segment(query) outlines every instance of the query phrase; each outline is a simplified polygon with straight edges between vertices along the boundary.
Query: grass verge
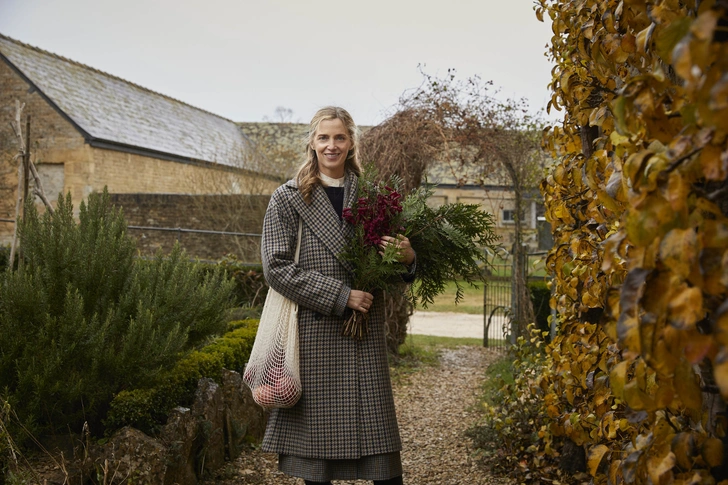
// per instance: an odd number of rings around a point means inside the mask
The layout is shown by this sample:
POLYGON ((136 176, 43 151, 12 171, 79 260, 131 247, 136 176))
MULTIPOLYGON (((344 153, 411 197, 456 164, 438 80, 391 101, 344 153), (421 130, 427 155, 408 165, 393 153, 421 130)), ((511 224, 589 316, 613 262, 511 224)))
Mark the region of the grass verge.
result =
POLYGON ((509 353, 505 353, 502 357, 489 365, 485 371, 485 379, 479 401, 490 405, 494 405, 498 404, 499 398, 499 391, 503 386, 514 383, 513 356, 509 353))

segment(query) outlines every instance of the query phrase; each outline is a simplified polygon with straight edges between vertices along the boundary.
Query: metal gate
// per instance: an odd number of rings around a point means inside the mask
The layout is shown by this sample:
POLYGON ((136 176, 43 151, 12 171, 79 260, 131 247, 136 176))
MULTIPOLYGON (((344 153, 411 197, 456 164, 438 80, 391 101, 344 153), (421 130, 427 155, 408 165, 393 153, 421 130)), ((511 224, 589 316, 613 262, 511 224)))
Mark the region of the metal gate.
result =
POLYGON ((512 270, 512 256, 506 251, 501 251, 488 256, 484 288, 484 335, 483 346, 488 347, 506 347, 510 342, 511 328, 512 300, 511 296, 513 291, 511 274, 512 270))

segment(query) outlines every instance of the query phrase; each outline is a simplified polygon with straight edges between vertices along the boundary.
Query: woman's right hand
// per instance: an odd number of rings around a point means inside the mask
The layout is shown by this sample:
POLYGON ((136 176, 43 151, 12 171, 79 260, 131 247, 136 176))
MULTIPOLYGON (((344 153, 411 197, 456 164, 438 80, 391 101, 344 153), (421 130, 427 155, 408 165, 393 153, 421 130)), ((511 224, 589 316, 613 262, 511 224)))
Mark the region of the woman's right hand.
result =
POLYGON ((363 291, 357 290, 352 289, 350 293, 349 298, 347 303, 347 307, 359 312, 364 313, 368 312, 373 302, 373 295, 369 293, 363 291))

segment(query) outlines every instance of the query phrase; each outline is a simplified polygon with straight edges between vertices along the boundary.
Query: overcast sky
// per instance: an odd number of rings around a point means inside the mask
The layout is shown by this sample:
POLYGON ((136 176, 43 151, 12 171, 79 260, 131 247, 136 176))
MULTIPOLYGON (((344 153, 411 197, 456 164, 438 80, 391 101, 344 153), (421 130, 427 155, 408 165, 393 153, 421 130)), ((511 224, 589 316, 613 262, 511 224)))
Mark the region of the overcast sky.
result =
POLYGON ((462 79, 476 74, 500 87, 502 96, 525 97, 534 111, 547 105, 551 67, 544 54, 551 35, 550 25, 538 22, 533 11, 533 0, 366 0, 357 1, 289 0, 0 0, 0 33, 82 63, 236 121, 274 120, 278 105, 293 110, 293 121, 308 122, 317 108, 331 103, 347 107, 358 124, 371 125, 384 121, 403 92, 421 84, 420 64, 429 74, 442 75, 454 67, 462 79))

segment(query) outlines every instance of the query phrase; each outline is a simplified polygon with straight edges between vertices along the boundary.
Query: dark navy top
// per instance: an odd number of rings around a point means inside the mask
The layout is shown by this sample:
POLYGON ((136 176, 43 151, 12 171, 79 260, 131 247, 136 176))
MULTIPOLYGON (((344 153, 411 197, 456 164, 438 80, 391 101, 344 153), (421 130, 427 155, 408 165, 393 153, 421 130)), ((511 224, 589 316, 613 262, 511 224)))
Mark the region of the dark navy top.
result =
POLYGON ((340 220, 342 219, 343 206, 344 202, 344 187, 329 187, 323 186, 324 189, 332 205, 340 220))

